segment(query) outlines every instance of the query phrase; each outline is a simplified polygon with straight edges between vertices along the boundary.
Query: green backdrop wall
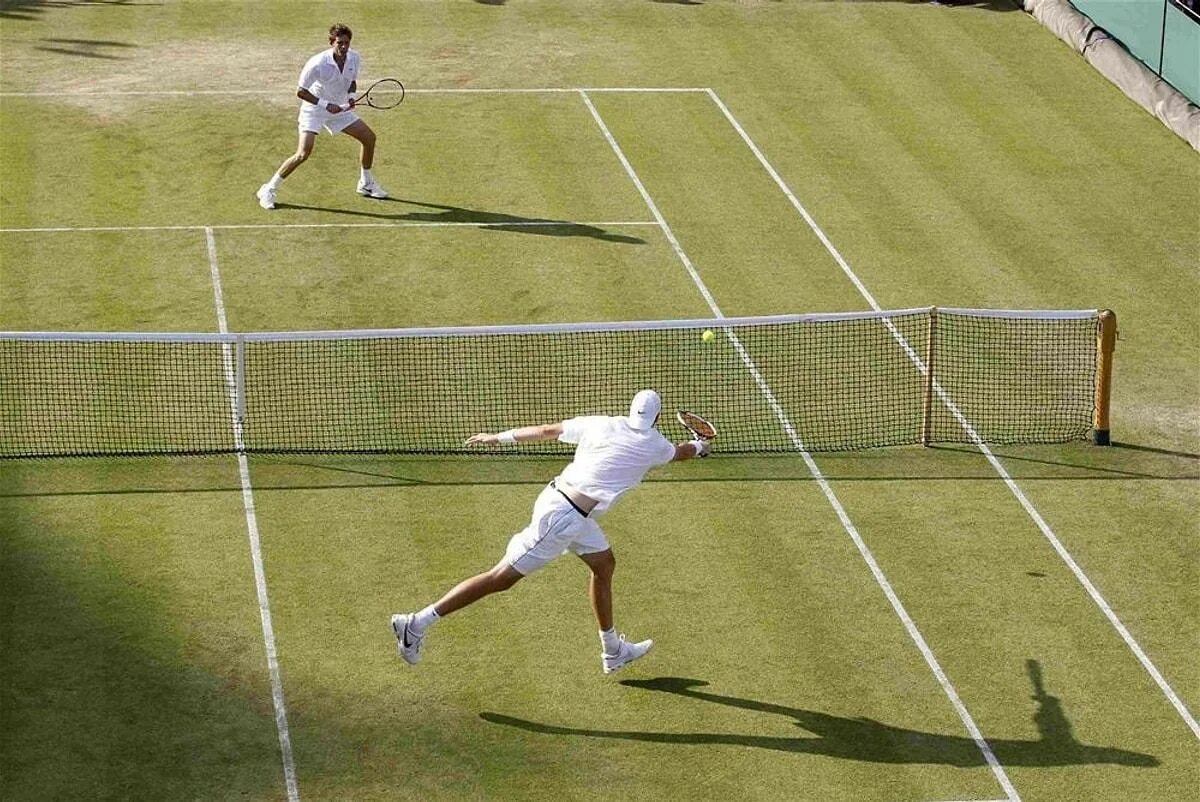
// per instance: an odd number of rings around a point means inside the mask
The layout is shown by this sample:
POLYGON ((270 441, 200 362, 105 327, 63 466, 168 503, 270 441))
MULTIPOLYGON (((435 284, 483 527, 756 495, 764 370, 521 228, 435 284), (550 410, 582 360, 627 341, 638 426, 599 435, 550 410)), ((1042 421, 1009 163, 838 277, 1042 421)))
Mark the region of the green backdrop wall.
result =
POLYGON ((1118 40, 1137 58, 1195 103, 1200 104, 1200 11, 1186 0, 1069 0, 1077 9, 1118 40))

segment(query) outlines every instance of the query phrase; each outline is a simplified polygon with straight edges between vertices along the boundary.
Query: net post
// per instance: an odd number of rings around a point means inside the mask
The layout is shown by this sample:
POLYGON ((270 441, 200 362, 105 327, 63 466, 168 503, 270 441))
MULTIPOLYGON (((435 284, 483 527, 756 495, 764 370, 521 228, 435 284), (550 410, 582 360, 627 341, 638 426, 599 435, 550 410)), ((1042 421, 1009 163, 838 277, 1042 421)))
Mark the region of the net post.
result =
POLYGON ((923 446, 929 446, 931 441, 932 417, 932 407, 934 382, 935 348, 937 321, 937 306, 929 308, 929 319, 927 331, 926 353, 925 357, 926 375, 921 442, 923 446))
POLYGON ((1097 353, 1094 424, 1094 441, 1096 445, 1106 446, 1110 444, 1110 407, 1113 359, 1117 334, 1117 322, 1115 313, 1108 309, 1100 311, 1098 316, 1097 353))
POLYGON ((245 422, 246 401, 245 382, 245 337, 238 334, 235 344, 235 402, 237 423, 242 426, 245 422))

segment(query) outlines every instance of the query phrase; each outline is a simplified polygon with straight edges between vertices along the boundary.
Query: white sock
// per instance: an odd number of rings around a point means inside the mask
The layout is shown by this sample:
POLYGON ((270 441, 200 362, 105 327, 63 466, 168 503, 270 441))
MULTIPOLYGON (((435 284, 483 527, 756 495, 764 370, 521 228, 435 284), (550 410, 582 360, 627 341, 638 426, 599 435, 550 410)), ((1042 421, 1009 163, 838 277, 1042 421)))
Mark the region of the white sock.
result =
POLYGON ((604 654, 616 654, 619 648, 620 642, 619 637, 614 628, 607 630, 601 630, 599 633, 602 644, 604 654))
POLYGON ((278 172, 267 182, 269 188, 277 190, 284 179, 278 172))
POLYGON ((370 183, 373 179, 370 169, 366 168, 361 168, 361 179, 360 179, 362 183, 370 183))
POLYGON ((415 614, 410 622, 410 630, 418 637, 423 636, 426 630, 438 621, 440 617, 432 604, 415 614))

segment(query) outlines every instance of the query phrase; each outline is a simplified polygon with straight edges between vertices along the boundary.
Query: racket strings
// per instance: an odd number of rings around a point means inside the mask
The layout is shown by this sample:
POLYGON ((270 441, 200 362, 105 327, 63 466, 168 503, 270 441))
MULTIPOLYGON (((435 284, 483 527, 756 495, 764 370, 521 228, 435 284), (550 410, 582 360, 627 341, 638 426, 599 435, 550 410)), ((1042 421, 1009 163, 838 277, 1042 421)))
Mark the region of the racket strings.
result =
POLYGON ((693 413, 681 412, 678 417, 681 423, 692 432, 696 435, 704 439, 712 439, 716 434, 715 427, 709 422, 703 418, 693 413))
POLYGON ((404 88, 399 81, 392 79, 383 79, 370 87, 363 95, 360 102, 364 102, 369 106, 380 109, 392 108, 404 100, 404 88))

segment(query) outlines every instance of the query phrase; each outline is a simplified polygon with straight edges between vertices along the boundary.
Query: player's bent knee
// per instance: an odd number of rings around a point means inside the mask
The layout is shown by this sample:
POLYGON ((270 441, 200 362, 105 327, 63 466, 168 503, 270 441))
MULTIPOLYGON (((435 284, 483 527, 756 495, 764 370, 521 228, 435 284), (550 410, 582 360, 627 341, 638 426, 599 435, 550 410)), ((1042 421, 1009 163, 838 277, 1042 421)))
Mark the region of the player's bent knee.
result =
POLYGON ((516 585, 520 578, 521 577, 511 578, 504 577, 497 580, 493 583, 493 592, 500 593, 508 591, 516 585))
POLYGON ((522 579, 522 575, 510 566, 506 564, 495 568, 490 573, 491 586, 494 592, 502 592, 508 590, 516 584, 522 579))
POLYGON ((594 575, 601 579, 610 579, 615 571, 616 563, 615 556, 611 550, 603 552, 590 554, 585 557, 585 561, 594 575))

